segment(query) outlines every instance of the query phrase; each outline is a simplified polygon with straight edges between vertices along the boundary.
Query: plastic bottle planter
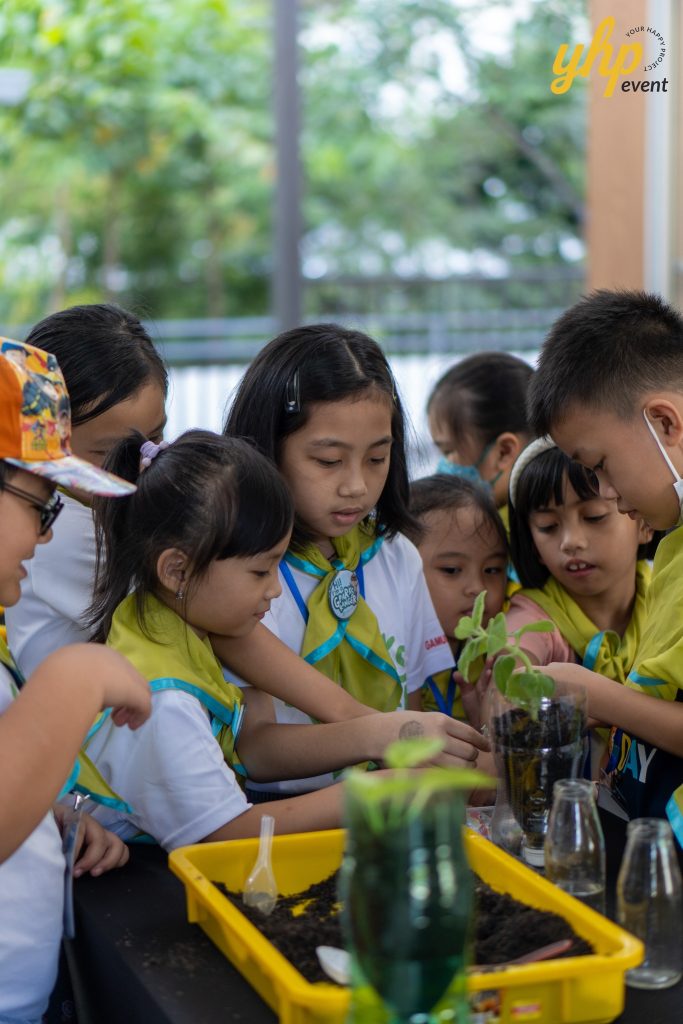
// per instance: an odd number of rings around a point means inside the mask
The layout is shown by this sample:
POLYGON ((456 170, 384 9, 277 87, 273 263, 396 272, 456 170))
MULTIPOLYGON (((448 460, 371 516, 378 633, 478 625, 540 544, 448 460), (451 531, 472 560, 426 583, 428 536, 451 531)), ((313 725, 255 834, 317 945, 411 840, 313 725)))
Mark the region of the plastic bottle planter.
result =
POLYGON ((464 802, 456 789, 426 789, 420 776, 428 773, 416 773, 410 778, 351 774, 346 791, 347 844, 341 874, 340 889, 347 946, 352 955, 352 1000, 349 1021, 377 1024, 468 1022, 463 971, 468 943, 473 891, 472 876, 463 851, 461 829, 464 819, 464 802))
POLYGON ((581 774, 586 754, 586 705, 585 689, 557 682, 554 695, 542 697, 536 710, 513 703, 492 686, 490 729, 494 743, 497 772, 504 783, 511 810, 522 831, 522 858, 532 866, 542 867, 544 863, 544 844, 554 785, 557 780, 576 777, 581 774))

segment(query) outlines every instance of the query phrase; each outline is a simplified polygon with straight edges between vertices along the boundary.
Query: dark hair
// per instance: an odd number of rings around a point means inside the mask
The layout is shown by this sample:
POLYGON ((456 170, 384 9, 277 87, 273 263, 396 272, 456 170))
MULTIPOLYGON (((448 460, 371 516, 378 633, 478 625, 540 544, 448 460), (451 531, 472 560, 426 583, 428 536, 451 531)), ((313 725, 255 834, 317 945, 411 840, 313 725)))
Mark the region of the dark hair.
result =
MULTIPOLYGON (((428 513, 436 511, 446 511, 450 512, 467 507, 475 508, 481 515, 483 520, 494 528, 504 549, 508 551, 508 541, 505 527, 497 509, 490 490, 479 484, 461 477, 442 474, 436 474, 413 481, 410 486, 410 512, 420 523, 428 513)), ((423 526, 418 526, 417 532, 407 534, 415 544, 419 544, 424 531, 423 526)))
MULTIPOLYGON (((559 506, 564 503, 565 484, 569 483, 581 501, 599 498, 599 485, 592 471, 571 460, 564 452, 555 447, 541 453, 525 466, 517 482, 515 502, 509 504, 510 529, 510 545, 513 564, 524 588, 543 588, 550 575, 549 570, 540 560, 532 535, 529 522, 531 513, 552 503, 559 506)), ((651 542, 639 546, 637 558, 652 558, 662 534, 655 534, 651 542)))
POLYGON ((72 426, 76 426, 93 419, 133 395, 150 380, 157 381, 166 395, 168 383, 166 369, 141 321, 133 314, 117 306, 108 304, 76 305, 50 315, 34 326, 25 341, 55 355, 64 376, 71 403, 72 426))
POLYGON ((502 433, 508 431, 527 436, 531 434, 526 413, 527 389, 535 370, 523 360, 504 352, 484 352, 467 357, 447 371, 435 385, 429 398, 426 409, 448 427, 455 438, 474 434, 480 438, 483 444, 488 444, 502 433))
MULTIPOLYGON (((276 337, 261 350, 246 371, 238 387, 223 430, 226 435, 245 438, 279 466, 284 439, 306 426, 312 403, 337 402, 348 398, 361 399, 371 390, 385 395, 392 409, 392 445, 388 477, 377 505, 377 529, 389 537, 414 525, 408 509, 408 479, 406 455, 404 414, 391 370, 379 345, 366 334, 334 324, 323 323, 295 328, 276 337)), ((309 538, 305 526, 296 517, 292 545, 300 546, 309 538)))
POLYGON ((632 418, 638 397, 649 391, 665 388, 683 389, 683 318, 659 296, 642 292, 600 290, 585 296, 554 323, 541 351, 536 375, 530 386, 528 404, 530 422, 537 435, 549 434, 574 403, 584 408, 607 410, 625 420, 632 418))
POLYGON ((136 594, 139 622, 144 627, 143 607, 145 594, 158 592, 156 566, 159 555, 168 548, 177 548, 187 555, 191 564, 190 587, 198 582, 214 560, 251 556, 274 547, 292 527, 293 509, 289 490, 274 466, 245 442, 201 430, 190 430, 159 452, 148 467, 139 473, 140 448, 145 438, 137 432, 119 442, 106 459, 106 469, 139 485, 137 491, 126 498, 95 499, 94 506, 98 540, 98 562, 94 601, 89 612, 95 640, 106 640, 115 609, 132 589, 136 594))

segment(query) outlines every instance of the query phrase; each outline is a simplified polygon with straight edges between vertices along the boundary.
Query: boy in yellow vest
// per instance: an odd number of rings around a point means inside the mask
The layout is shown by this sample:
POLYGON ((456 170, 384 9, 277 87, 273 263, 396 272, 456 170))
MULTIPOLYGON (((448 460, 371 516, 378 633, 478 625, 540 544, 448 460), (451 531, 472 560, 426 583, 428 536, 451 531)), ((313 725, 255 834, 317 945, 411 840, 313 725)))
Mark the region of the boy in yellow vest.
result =
POLYGON ((642 519, 655 530, 672 530, 658 546, 647 603, 645 623, 633 667, 624 686, 578 666, 553 666, 549 672, 556 678, 573 679, 587 685, 589 714, 613 728, 610 767, 614 772, 613 791, 631 817, 667 815, 683 844, 683 802, 676 791, 683 785, 683 528, 683 328, 683 318, 658 296, 626 291, 598 291, 582 299, 556 321, 543 347, 529 397, 530 424, 538 435, 549 433, 560 448, 596 474, 603 497, 616 498, 619 512, 642 519))
MULTIPOLYGON (((83 644, 63 648, 46 658, 26 682, 21 676, 4 641, 0 639, 0 1019, 38 1024, 55 980, 62 927, 64 856, 52 806, 73 769, 79 748, 96 715, 103 707, 114 706, 114 720, 135 729, 151 712, 148 685, 125 659, 109 648, 83 644)), ((11 606, 20 599, 20 582, 26 574, 22 564, 33 556, 37 545, 48 542, 62 505, 55 486, 108 495, 128 493, 131 486, 73 456, 69 448, 70 422, 65 426, 63 412, 69 401, 55 357, 30 346, 0 338, 0 605, 11 606)), ((96 873, 126 861, 127 855, 118 840, 90 822, 88 854, 80 859, 80 872, 91 867, 96 873)))

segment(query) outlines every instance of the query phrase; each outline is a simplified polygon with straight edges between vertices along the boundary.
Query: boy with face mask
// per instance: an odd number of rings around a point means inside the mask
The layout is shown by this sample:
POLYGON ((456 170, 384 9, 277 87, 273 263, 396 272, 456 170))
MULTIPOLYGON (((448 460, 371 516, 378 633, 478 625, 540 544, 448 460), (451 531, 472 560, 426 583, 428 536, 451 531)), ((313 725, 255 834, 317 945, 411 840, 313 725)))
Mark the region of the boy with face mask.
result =
POLYGON ((529 396, 530 424, 539 434, 549 433, 562 450, 595 473, 603 497, 616 498, 619 511, 658 530, 671 529, 657 551, 642 637, 625 687, 615 684, 579 666, 551 666, 550 673, 557 679, 572 679, 587 686, 589 714, 614 727, 609 768, 614 772, 613 791, 631 818, 667 815, 683 845, 683 528, 683 399, 683 319, 658 296, 636 292, 598 291, 582 299, 555 323, 543 347, 529 396))

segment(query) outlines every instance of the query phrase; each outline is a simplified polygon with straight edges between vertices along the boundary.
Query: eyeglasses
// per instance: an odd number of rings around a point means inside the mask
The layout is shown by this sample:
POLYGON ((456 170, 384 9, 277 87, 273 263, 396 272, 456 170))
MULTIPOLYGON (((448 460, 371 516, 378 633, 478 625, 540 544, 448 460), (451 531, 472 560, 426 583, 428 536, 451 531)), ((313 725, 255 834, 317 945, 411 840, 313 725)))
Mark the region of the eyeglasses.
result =
POLYGON ((6 491, 26 501, 40 513, 39 536, 45 536, 63 508, 63 503, 58 493, 54 492, 47 501, 43 503, 34 495, 7 483, 3 483, 0 487, 0 491, 6 491))

